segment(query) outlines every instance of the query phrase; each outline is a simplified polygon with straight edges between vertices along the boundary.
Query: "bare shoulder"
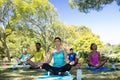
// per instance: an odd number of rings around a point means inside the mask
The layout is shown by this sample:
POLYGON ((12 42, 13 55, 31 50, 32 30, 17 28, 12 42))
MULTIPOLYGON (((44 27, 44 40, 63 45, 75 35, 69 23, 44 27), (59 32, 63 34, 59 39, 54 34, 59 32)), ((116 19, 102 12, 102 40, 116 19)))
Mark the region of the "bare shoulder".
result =
POLYGON ((51 56, 53 54, 54 50, 53 48, 50 52, 51 56))
POLYGON ((90 55, 92 54, 92 51, 91 51, 87 54, 90 55))

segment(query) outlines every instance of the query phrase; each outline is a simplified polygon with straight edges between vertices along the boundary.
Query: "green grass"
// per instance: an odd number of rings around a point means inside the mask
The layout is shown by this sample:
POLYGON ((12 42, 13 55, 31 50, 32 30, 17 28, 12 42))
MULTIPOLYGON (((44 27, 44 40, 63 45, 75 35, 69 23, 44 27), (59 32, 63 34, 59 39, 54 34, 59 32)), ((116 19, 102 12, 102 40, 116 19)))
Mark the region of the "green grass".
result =
MULTIPOLYGON (((9 70, 8 68, 12 67, 10 65, 8 66, 4 66, 6 67, 0 66, 0 80, 36 80, 38 76, 44 73, 46 71, 32 70, 31 70, 27 68, 20 68, 17 70, 9 70)), ((85 69, 86 64, 82 64, 81 69, 82 67, 82 75, 84 79, 85 80, 120 80, 120 70, 116 70, 107 72, 103 72, 93 73, 85 69)), ((76 75, 77 68, 76 67, 72 67, 71 71, 70 71, 73 77, 77 76, 76 75)), ((116 67, 117 66, 119 69, 120 67, 120 63, 117 63, 116 67)), ((111 66, 108 62, 105 66, 111 67, 111 66)))

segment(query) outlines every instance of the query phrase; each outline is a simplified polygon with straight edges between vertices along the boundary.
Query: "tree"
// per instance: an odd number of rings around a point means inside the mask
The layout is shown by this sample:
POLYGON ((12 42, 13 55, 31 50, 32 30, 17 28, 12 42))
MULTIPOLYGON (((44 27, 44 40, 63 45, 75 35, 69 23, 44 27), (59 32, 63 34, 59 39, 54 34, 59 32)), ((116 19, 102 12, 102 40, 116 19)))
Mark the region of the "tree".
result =
MULTIPOLYGON (((17 39, 15 38, 10 38, 9 36, 13 35, 14 37, 15 31, 15 30, 24 25, 22 22, 21 17, 22 16, 17 16, 16 16, 16 13, 17 13, 17 15, 19 15, 19 13, 18 13, 14 11, 16 11, 16 2, 15 4, 16 0, 0 0, 0 25, 2 29, 0 31, 0 40, 3 46, 7 57, 8 57, 8 61, 12 61, 10 59, 10 53, 9 49, 11 48, 11 45, 8 46, 8 44, 11 44, 8 42, 12 41, 10 42, 14 43, 14 39, 17 39)), ((20 2, 22 0, 18 1, 20 2)))
POLYGON ((2 28, 0 35, 1 33, 0 38, 0 40, 4 48, 4 49, 9 61, 11 61, 10 58, 9 48, 8 47, 6 41, 7 37, 12 33, 12 28, 11 24, 10 19, 12 15, 13 8, 13 4, 11 0, 1 0, 3 1, 0 0, 0 5, 1 3, 0 8, 0 23, 3 29, 2 28))
POLYGON ((105 5, 110 4, 115 1, 117 4, 118 5, 120 5, 120 0, 69 0, 69 3, 72 8, 78 8, 80 12, 88 13, 91 11, 89 10, 94 10, 99 11, 103 9, 105 5))
POLYGON ((51 25, 55 22, 57 15, 55 8, 51 5, 53 4, 50 4, 48 0, 30 0, 26 1, 16 0, 15 2, 16 6, 15 15, 16 16, 21 18, 22 25, 25 24, 29 26, 30 28, 34 30, 36 34, 34 38, 36 39, 35 42, 38 42, 39 41, 46 52, 46 54, 49 50, 51 44, 50 43, 53 37, 52 33, 53 35, 53 33, 51 29, 52 26, 51 25), (18 6, 21 5, 23 6, 18 6))
POLYGON ((65 43, 67 44, 67 48, 70 48, 74 46, 73 44, 75 40, 77 40, 80 35, 79 33, 78 26, 72 25, 68 26, 66 26, 65 37, 65 43))
POLYGON ((95 33, 91 33, 93 32, 88 28, 84 26, 77 27, 80 29, 77 29, 81 32, 79 32, 80 36, 79 35, 78 39, 77 39, 73 42, 74 48, 77 50, 75 51, 82 52, 86 52, 90 51, 90 47, 91 43, 96 43, 98 45, 99 49, 103 47, 103 44, 100 40, 99 36, 94 34, 95 33))
MULTIPOLYGON (((22 48, 28 48, 28 51, 32 43, 33 45, 34 42, 34 36, 35 32, 27 26, 24 25, 20 27, 16 27, 15 31, 13 31, 11 35, 7 38, 7 45, 9 46, 9 50, 11 54, 11 56, 19 56, 20 54, 19 53, 22 48)), ((32 52, 33 49, 34 48, 30 49, 32 52)))

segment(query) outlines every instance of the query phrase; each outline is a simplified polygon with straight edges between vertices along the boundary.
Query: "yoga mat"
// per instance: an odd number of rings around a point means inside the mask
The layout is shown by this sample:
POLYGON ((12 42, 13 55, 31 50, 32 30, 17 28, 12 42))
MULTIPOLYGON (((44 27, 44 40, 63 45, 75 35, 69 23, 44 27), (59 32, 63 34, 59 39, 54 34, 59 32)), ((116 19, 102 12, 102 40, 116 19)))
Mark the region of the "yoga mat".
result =
POLYGON ((31 66, 29 65, 14 65, 10 68, 8 69, 13 70, 18 70, 18 68, 29 68, 31 66))
POLYGON ((67 75, 58 76, 60 75, 48 75, 46 72, 45 74, 38 76, 37 80, 73 80, 73 79, 70 73, 67 75))
POLYGON ((102 72, 111 71, 111 68, 105 67, 96 68, 87 66, 86 69, 92 72, 102 72))

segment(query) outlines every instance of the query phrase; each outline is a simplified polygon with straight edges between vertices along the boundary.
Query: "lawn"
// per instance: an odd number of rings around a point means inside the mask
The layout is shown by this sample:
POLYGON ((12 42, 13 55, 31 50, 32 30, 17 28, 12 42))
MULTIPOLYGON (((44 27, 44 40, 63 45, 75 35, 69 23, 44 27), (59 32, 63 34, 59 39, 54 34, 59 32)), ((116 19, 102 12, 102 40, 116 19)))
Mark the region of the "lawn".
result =
MULTIPOLYGON (((12 66, 10 64, 6 66, 4 66, 0 65, 0 80, 36 80, 38 76, 46 72, 43 70, 44 71, 36 70, 31 70, 28 68, 20 68, 17 70, 10 70, 8 69, 12 66)), ((82 67, 82 75, 84 79, 85 80, 120 80, 120 70, 116 70, 107 72, 103 72, 93 73, 87 70, 86 71, 85 65, 86 67, 86 64, 82 64, 81 69, 82 67)), ((71 71, 70 71, 73 77, 77 76, 76 75, 77 68, 76 67, 72 67, 71 71)), ((108 64, 105 64, 105 66, 111 67, 110 63, 106 63, 108 64)), ((120 63, 117 63, 116 65, 119 69, 120 67, 120 63)))

